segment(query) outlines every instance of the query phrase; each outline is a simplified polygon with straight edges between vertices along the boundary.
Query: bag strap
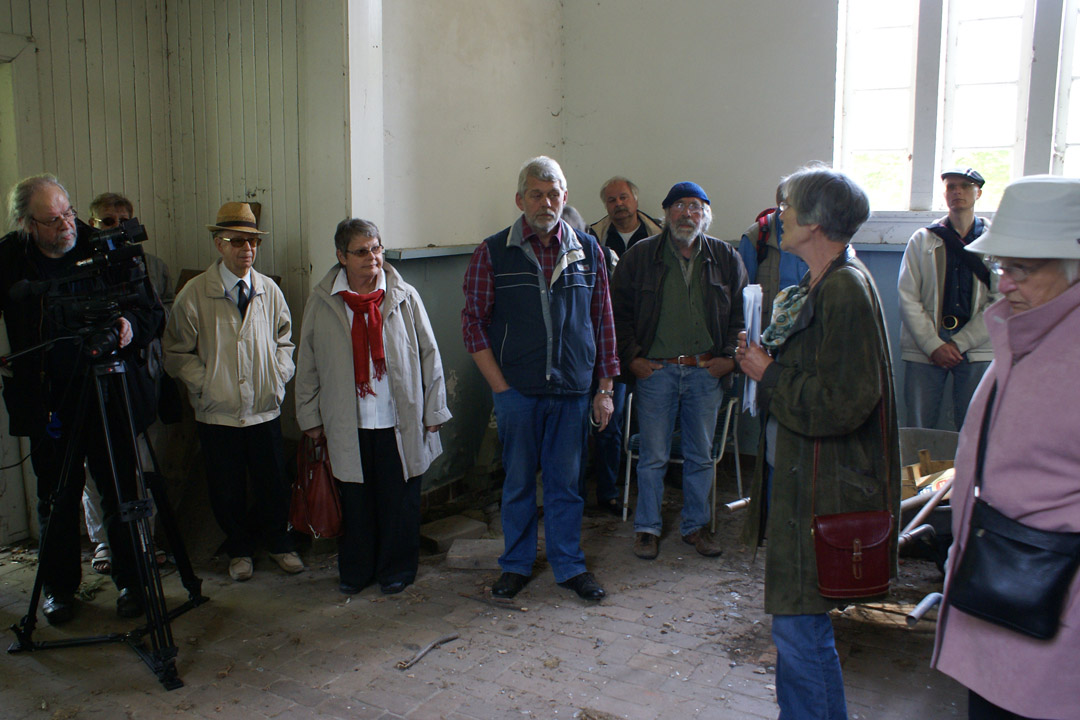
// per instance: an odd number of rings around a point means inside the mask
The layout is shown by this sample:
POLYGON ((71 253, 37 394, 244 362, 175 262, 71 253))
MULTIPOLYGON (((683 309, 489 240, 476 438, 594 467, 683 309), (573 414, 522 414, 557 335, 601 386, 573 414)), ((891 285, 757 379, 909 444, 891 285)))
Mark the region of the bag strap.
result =
POLYGON ((977 452, 976 467, 973 488, 973 496, 977 499, 980 497, 986 449, 986 439, 989 433, 991 415, 997 392, 996 379, 991 388, 980 430, 977 448, 977 452))

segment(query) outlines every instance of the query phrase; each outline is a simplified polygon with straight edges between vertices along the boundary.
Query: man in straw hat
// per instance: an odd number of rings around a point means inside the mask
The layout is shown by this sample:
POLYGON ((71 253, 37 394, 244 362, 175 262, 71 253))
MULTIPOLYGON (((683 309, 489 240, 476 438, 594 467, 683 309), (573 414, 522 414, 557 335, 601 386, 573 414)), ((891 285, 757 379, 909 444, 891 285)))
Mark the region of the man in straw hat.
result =
POLYGON ((291 314, 280 289, 269 277, 253 270, 253 262, 265 232, 260 231, 249 204, 229 201, 219 209, 215 224, 207 226, 221 258, 184 286, 175 300, 164 337, 166 371, 186 384, 194 411, 205 460, 211 506, 218 523, 227 536, 224 547, 230 558, 229 573, 236 582, 251 578, 256 540, 249 529, 246 490, 249 476, 254 489, 258 527, 271 558, 287 573, 297 573, 305 569, 287 533, 289 490, 282 451, 280 408, 287 382, 294 372, 291 314))

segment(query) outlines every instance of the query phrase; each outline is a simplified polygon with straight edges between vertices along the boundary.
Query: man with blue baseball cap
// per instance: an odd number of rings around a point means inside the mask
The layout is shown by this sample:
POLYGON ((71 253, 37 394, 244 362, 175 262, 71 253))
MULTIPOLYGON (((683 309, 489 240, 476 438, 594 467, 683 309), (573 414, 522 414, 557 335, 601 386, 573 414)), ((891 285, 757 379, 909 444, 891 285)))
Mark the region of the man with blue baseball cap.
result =
POLYGON ((684 541, 706 556, 717 556, 723 551, 710 531, 711 445, 724 387, 730 385, 738 333, 745 328, 741 293, 748 280, 742 261, 730 244, 705 235, 712 218, 710 199, 701 186, 690 181, 674 184, 662 203, 666 220, 662 231, 631 246, 617 266, 612 283, 612 299, 620 364, 629 370, 629 380, 635 383, 641 444, 637 471, 638 497, 636 508, 634 553, 643 560, 657 557, 662 528, 661 506, 676 417, 680 421, 683 464, 683 503, 680 532, 684 541))

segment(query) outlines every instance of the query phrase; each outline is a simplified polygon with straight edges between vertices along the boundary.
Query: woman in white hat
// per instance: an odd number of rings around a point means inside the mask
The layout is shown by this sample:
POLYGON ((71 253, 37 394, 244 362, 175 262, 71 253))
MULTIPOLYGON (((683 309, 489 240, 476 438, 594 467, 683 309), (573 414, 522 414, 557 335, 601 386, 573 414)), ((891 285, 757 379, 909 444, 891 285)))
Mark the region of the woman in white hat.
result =
MULTIPOLYGON (((970 688, 969 718, 1034 718, 1053 720, 1076 718, 1080 708, 1080 578, 1074 575, 1066 590, 1055 635, 1042 640, 979 617, 952 605, 965 583, 958 580, 958 568, 967 548, 977 544, 969 539, 977 485, 979 499, 1004 516, 1040 531, 1080 533, 1080 380, 1080 283, 1080 179, 1033 175, 1008 185, 991 229, 966 249, 990 256, 1003 298, 986 310, 985 318, 995 356, 974 396, 960 436, 952 497, 954 545, 950 551, 944 601, 939 618, 933 666, 970 688), (979 474, 980 443, 985 457, 979 474)), ((1023 583, 1023 595, 1031 596, 1031 584, 1023 583)))

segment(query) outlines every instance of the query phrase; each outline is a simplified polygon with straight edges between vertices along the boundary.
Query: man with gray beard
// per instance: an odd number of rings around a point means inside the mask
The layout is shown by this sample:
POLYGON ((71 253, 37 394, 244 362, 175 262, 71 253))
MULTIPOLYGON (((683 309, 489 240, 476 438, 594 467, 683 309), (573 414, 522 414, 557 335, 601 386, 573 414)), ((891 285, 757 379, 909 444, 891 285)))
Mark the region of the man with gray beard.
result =
POLYGON ((704 190, 693 181, 674 184, 663 202, 665 223, 663 231, 630 247, 617 266, 612 282, 612 301, 620 363, 635 384, 641 445, 637 470, 638 498, 636 507, 634 554, 643 559, 654 559, 658 554, 662 526, 661 513, 664 485, 676 418, 680 421, 683 463, 683 501, 680 535, 703 556, 715 557, 723 551, 708 528, 712 465, 711 445, 724 388, 730 386, 738 333, 745 328, 741 295, 748 277, 740 257, 726 242, 704 235, 712 220, 710 201, 704 190))

